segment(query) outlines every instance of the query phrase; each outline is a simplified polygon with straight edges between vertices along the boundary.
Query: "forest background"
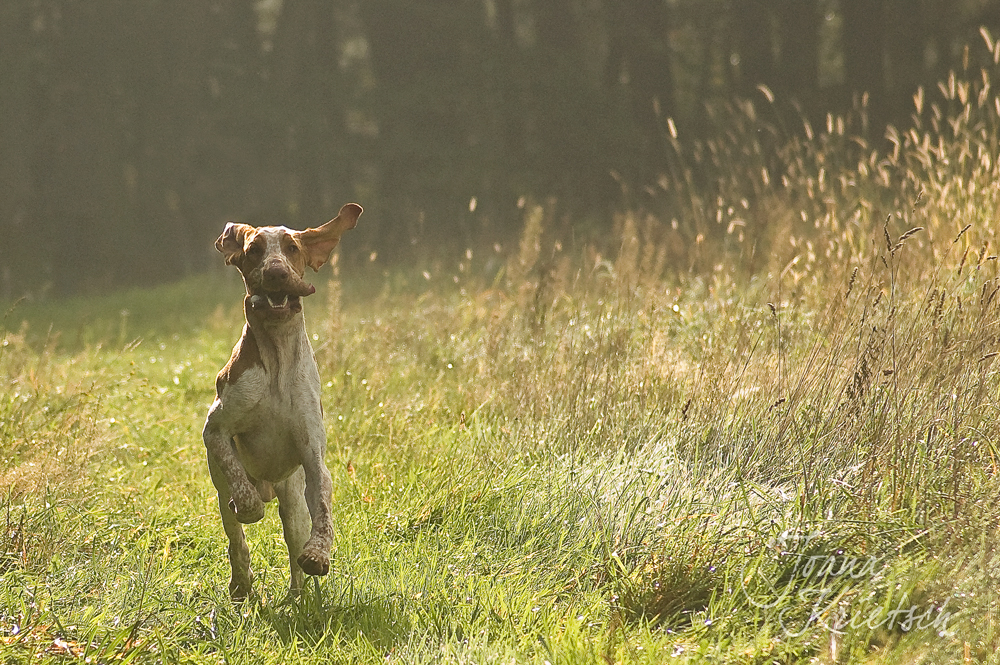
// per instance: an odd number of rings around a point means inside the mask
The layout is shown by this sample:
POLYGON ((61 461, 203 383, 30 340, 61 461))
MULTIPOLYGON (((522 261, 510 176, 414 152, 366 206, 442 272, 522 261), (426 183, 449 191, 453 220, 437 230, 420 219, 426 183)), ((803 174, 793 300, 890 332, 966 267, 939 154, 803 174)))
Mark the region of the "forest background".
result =
POLYGON ((303 227, 326 221, 348 200, 360 201, 367 211, 344 260, 412 261, 468 247, 508 246, 521 230, 525 201, 547 203, 558 235, 590 240, 609 231, 614 211, 642 209, 669 223, 669 264, 681 272, 695 267, 687 254, 700 238, 724 234, 726 223, 700 229, 675 212, 671 189, 678 178, 693 178, 702 192, 713 188, 712 172, 680 169, 671 159, 703 149, 733 125, 732 100, 772 98, 768 121, 787 135, 762 140, 763 151, 822 128, 828 116, 854 118, 847 132, 884 149, 887 124, 908 125, 918 87, 933 88, 952 69, 969 68, 967 43, 978 43, 980 26, 1000 35, 1000 2, 989 0, 264 0, 5 0, 0 12, 0 299, 104 291, 120 286, 174 280, 218 265, 211 243, 228 219, 303 227))

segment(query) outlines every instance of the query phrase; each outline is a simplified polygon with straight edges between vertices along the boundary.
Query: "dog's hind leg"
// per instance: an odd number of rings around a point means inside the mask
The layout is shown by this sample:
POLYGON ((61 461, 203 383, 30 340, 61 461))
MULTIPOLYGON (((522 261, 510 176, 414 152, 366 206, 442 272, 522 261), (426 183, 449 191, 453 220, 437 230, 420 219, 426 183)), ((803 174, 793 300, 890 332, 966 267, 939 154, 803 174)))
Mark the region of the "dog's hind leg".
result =
POLYGON ((301 592, 304 582, 304 571, 297 561, 310 535, 311 527, 310 516, 305 498, 305 473, 301 467, 284 481, 274 484, 274 490, 278 498, 280 515, 285 542, 288 550, 290 569, 289 595, 295 597, 301 592))
POLYGON ((329 574, 329 554, 331 547, 333 534, 331 504, 332 480, 329 472, 322 460, 323 447, 319 445, 317 454, 319 459, 311 464, 304 464, 305 474, 305 498, 311 522, 311 533, 298 559, 298 563, 307 574, 319 576, 329 574))

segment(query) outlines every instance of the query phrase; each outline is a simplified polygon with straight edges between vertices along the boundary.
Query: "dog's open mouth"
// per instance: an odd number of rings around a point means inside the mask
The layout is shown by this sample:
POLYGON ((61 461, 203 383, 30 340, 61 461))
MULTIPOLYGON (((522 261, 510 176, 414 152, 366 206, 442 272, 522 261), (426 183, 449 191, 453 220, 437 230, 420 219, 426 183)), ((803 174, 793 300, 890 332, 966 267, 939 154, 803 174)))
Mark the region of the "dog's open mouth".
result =
POLYGON ((297 312, 301 310, 301 303, 300 296, 279 292, 266 293, 253 295, 250 300, 252 308, 258 312, 273 315, 278 315, 297 312))

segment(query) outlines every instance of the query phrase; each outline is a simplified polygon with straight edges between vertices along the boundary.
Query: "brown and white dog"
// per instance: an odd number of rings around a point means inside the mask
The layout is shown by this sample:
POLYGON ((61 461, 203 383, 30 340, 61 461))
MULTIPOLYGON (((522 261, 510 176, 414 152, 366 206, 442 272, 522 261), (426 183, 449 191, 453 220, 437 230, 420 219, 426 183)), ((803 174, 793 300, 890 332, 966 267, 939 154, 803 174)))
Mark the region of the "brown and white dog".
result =
POLYGON ((247 289, 244 304, 246 323, 229 361, 216 378, 217 397, 209 410, 203 433, 212 481, 217 490, 222 521, 229 540, 228 552, 232 570, 229 592, 234 601, 248 597, 252 583, 248 549, 242 525, 262 520, 265 504, 276 497, 290 561, 290 595, 299 594, 305 575, 327 575, 333 532, 330 501, 332 480, 324 461, 326 442, 320 398, 320 377, 305 328, 301 300, 316 289, 302 279, 307 266, 317 270, 328 261, 343 232, 355 227, 363 208, 351 202, 343 207, 336 218, 319 227, 297 232, 284 227, 258 227, 229 223, 215 244, 227 263, 238 267, 247 289))

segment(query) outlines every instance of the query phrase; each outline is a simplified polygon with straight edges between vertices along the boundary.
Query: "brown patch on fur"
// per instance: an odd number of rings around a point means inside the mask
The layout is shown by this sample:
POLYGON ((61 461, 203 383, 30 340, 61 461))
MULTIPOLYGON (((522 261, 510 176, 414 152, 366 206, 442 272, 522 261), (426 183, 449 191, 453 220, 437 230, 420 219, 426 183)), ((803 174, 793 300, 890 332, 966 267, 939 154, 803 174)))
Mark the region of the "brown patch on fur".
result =
MULTIPOLYGON (((216 383, 217 396, 221 398, 222 390, 225 385, 235 383, 246 370, 256 366, 263 366, 258 346, 254 335, 247 325, 239 341, 234 348, 230 359, 217 376, 216 383)), ((249 310, 249 295, 245 299, 245 309, 249 310)))

